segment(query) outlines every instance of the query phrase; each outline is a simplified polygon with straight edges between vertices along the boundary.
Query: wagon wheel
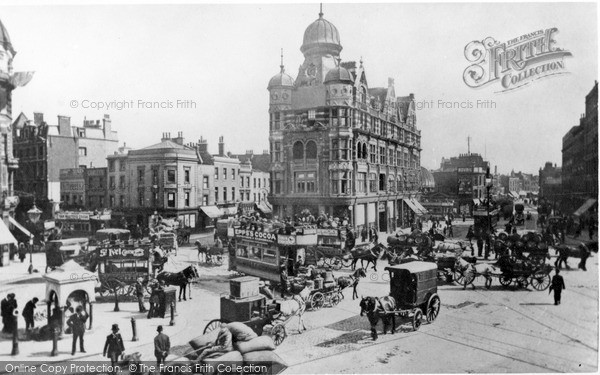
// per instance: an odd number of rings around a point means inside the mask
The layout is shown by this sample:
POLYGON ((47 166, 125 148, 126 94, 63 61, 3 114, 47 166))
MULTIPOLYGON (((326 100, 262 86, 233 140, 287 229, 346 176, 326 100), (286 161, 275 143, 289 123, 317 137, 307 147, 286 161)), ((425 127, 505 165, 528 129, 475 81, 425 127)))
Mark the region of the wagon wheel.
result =
POLYGON ((133 296, 135 293, 135 289, 134 285, 127 285, 122 288, 122 295, 131 296, 133 296))
POLYGON ((532 253, 528 255, 527 259, 536 265, 540 265, 544 263, 544 256, 539 254, 532 253))
POLYGON ((512 283, 512 279, 510 276, 502 275, 499 277, 499 281, 502 286, 507 287, 512 283))
POLYGON ((426 319, 428 323, 431 323, 436 319, 439 314, 440 308, 440 304, 441 306, 439 295, 435 294, 430 297, 427 307, 427 310, 426 319))
POLYGON ((324 305, 324 295, 320 292, 316 292, 316 293, 312 295, 311 302, 311 309, 316 311, 317 310, 321 309, 324 305))
POLYGON ((103 286, 107 289, 110 294, 114 293, 120 295, 122 294, 121 290, 123 287, 123 283, 118 280, 114 279, 107 279, 103 284, 103 286))
POLYGON ((530 278, 530 283, 534 289, 539 290, 537 291, 542 291, 546 290, 549 286, 551 281, 550 276, 548 273, 546 273, 538 271, 537 273, 533 274, 530 278))
POLYGON ((215 320, 211 320, 206 326, 203 332, 203 334, 206 334, 211 332, 217 329, 219 329, 222 322, 224 322, 219 319, 213 319, 215 320))
POLYGON ((422 323, 423 314, 420 308, 416 308, 413 315, 412 326, 414 331, 417 331, 420 327, 422 323))
POLYGON ((527 288, 528 284, 528 280, 526 276, 518 276, 516 280, 517 285, 522 288, 527 288))
POLYGON ((461 284, 462 284, 464 277, 464 275, 462 271, 456 269, 453 273, 453 279, 456 283, 461 284))
POLYGON ((287 334, 286 329, 284 325, 280 323, 279 323, 275 325, 274 325, 271 331, 271 335, 273 339, 274 345, 279 346, 284 341, 287 336, 287 334))
POLYGON ((334 293, 331 298, 330 301, 331 306, 335 306, 338 304, 339 304, 343 297, 340 291, 336 293, 334 293))

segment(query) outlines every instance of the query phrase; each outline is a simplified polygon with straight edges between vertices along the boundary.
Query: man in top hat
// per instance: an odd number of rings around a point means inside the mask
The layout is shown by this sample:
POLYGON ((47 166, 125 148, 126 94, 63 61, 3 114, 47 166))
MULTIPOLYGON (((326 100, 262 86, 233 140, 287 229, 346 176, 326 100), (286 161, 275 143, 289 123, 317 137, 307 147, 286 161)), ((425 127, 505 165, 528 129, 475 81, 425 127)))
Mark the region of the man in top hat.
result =
POLYGON ((160 324, 157 328, 158 333, 154 340, 154 352, 158 366, 159 365, 164 362, 166 358, 169 354, 170 348, 170 339, 166 334, 162 333, 163 328, 160 324))
POLYGON ((125 350, 122 337, 119 333, 119 329, 118 324, 113 324, 111 329, 112 333, 107 336, 105 344, 103 351, 103 355, 111 359, 111 366, 117 366, 118 357, 123 355, 124 350, 125 350))

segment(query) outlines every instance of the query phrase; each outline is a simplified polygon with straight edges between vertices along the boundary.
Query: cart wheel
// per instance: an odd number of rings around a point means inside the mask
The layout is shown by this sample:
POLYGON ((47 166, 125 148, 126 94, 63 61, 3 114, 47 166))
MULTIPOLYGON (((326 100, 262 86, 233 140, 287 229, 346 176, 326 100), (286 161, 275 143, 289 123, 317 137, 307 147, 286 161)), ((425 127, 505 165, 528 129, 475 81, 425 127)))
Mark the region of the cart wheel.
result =
POLYGON ((550 285, 551 279, 549 273, 538 272, 536 273, 530 277, 530 282, 533 288, 539 291, 543 291, 547 289, 550 285))
POLYGON ((316 293, 312 295, 311 302, 311 309, 316 311, 317 310, 321 309, 324 305, 324 295, 320 292, 316 292, 316 293))
POLYGON ((203 334, 206 334, 220 328, 220 325, 222 321, 219 319, 214 319, 207 324, 203 332, 203 334))
POLYGON ((414 331, 417 331, 420 327, 422 323, 423 314, 420 308, 416 308, 414 312, 413 317, 412 326, 414 331))
POLYGON ((331 305, 334 306, 338 305, 342 299, 343 297, 341 293, 342 292, 336 292, 338 293, 334 293, 330 300, 331 305))
POLYGON ((512 278, 508 276, 502 275, 499 278, 499 283, 505 287, 509 287, 512 282, 512 278))
POLYGON ((430 297, 427 307, 427 310, 426 319, 428 323, 431 323, 436 319, 439 314, 440 308, 440 304, 441 306, 439 295, 435 294, 430 297))
POLYGON ((521 288, 527 288, 528 284, 529 284, 528 281, 527 277, 523 276, 519 276, 516 281, 517 285, 521 288))
POLYGON ((458 284, 462 284, 464 277, 463 272, 459 271, 460 270, 455 270, 453 273, 453 280, 458 284))
POLYGON ((275 345, 278 346, 284 341, 287 336, 287 334, 286 329, 284 325, 280 323, 279 323, 272 327, 271 334, 272 338, 275 345))

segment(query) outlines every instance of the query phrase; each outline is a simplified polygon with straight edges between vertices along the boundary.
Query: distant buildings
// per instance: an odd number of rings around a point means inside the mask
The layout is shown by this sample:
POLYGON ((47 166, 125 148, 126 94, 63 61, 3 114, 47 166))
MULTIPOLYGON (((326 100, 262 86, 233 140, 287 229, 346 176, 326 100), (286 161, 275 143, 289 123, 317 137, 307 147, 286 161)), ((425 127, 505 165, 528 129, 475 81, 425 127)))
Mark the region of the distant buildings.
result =
POLYGON ((309 25, 305 31, 301 48, 304 58, 295 80, 285 72, 282 61, 280 73, 271 78, 268 85, 270 101, 271 195, 274 206, 274 214, 282 218, 308 211, 314 216, 323 213, 337 217, 346 217, 354 227, 374 226, 381 231, 394 230, 399 226, 406 226, 413 222, 415 217, 425 212, 416 199, 419 195, 421 169, 420 165, 421 133, 417 128, 414 95, 396 96, 393 78, 388 79, 387 87, 371 87, 368 83, 366 70, 362 62, 342 61, 339 55, 342 49, 338 29, 320 14, 318 19, 309 25))
POLYGON ((460 214, 471 215, 475 205, 481 204, 486 199, 487 193, 485 177, 490 164, 483 159, 481 155, 476 153, 468 153, 446 159, 442 159, 440 169, 432 172, 435 182, 435 186, 436 196, 446 200, 455 200, 458 213, 460 214))
POLYGON ((562 196, 562 172, 561 167, 558 167, 555 163, 554 165, 550 162, 546 162, 544 168, 539 170, 539 197, 541 201, 551 202, 555 203, 561 200, 562 196))
POLYGON ((21 196, 29 194, 40 200, 47 200, 57 202, 61 201, 60 184, 60 170, 70 168, 89 168, 106 166, 106 156, 111 154, 118 149, 118 141, 117 132, 112 130, 111 120, 108 114, 103 119, 94 121, 84 120, 83 126, 72 126, 69 116, 58 116, 58 125, 50 125, 44 121, 43 113, 34 113, 34 121, 29 120, 22 112, 13 124, 14 154, 19 159, 20 167, 15 176, 15 188, 21 196))
POLYGON ((563 136, 562 147, 562 175, 563 197, 561 206, 563 211, 570 212, 575 211, 580 215, 593 206, 598 197, 598 86, 597 80, 594 86, 585 99, 585 113, 580 118, 579 125, 573 127, 563 136), (577 208, 586 205, 580 213, 577 208))

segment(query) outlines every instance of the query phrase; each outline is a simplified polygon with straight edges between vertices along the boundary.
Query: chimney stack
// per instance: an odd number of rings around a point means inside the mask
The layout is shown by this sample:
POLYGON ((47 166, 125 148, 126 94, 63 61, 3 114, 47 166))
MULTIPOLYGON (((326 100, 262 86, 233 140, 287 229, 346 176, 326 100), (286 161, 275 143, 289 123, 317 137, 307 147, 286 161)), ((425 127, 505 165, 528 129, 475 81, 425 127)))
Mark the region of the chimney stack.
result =
POLYGON ((103 120, 103 127, 105 139, 112 139, 112 128, 110 116, 109 114, 105 114, 103 120))
POLYGON ((180 145, 183 145, 184 142, 183 133, 182 131, 179 131, 177 137, 172 139, 174 142, 180 145))
POLYGON ((222 136, 219 137, 218 150, 218 155, 221 156, 225 156, 224 148, 225 146, 224 141, 224 137, 222 136))
POLYGON ((35 112, 34 113, 34 123, 35 125, 39 125, 44 121, 43 117, 43 113, 35 112))
POLYGON ((59 134, 62 136, 71 136, 71 132, 70 117, 66 116, 62 116, 60 115, 58 116, 58 120, 59 134))
POLYGON ((171 136, 169 132, 166 132, 162 134, 161 142, 168 141, 169 141, 171 140, 171 136))
POLYGON ((206 140, 201 137, 198 141, 197 147, 199 152, 207 153, 208 151, 208 145, 206 140))

